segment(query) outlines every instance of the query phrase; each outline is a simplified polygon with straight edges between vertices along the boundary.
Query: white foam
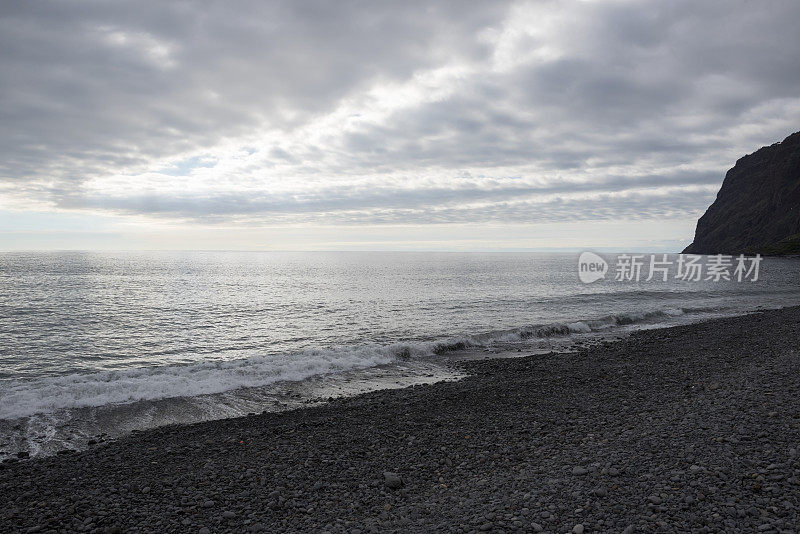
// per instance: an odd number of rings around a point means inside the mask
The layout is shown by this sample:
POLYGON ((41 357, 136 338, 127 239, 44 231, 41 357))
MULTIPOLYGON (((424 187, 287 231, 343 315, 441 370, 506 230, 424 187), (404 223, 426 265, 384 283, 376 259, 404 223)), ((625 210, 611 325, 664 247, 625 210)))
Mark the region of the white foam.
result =
POLYGON ((265 386, 280 381, 299 381, 312 376, 366 368, 389 363, 395 360, 399 352, 415 356, 424 351, 424 347, 395 345, 384 347, 363 347, 305 351, 300 354, 256 357, 239 360, 132 369, 84 374, 75 374, 24 381, 19 380, 3 383, 0 387, 0 420, 53 412, 69 408, 94 407, 113 404, 224 392, 240 388, 265 386))
POLYGON ((398 343, 386 346, 371 345, 328 349, 310 349, 294 355, 272 355, 236 360, 141 368, 13 381, 0 383, 0 419, 9 419, 56 412, 63 409, 93 407, 142 401, 220 393, 242 388, 266 386, 281 381, 299 381, 314 376, 367 368, 389 363, 401 359, 418 358, 470 346, 481 346, 488 343, 520 341, 525 339, 588 333, 616 326, 640 322, 660 316, 677 316, 685 314, 679 307, 646 312, 634 312, 593 320, 554 324, 452 339, 437 343, 398 343))
POLYGON ((571 323, 567 324, 567 328, 568 328, 570 332, 577 333, 588 333, 592 331, 592 328, 584 322, 578 321, 580 322, 571 323))

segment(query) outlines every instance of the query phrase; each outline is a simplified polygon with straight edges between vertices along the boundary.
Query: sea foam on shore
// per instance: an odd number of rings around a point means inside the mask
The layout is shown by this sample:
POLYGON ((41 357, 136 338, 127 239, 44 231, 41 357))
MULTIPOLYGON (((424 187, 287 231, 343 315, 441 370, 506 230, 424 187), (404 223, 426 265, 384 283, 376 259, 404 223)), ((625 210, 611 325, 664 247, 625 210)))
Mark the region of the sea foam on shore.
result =
POLYGON ((196 422, 290 408, 346 391, 355 392, 452 379, 460 375, 451 369, 453 360, 501 354, 514 356, 531 352, 568 351, 585 343, 595 343, 627 334, 638 329, 668 324, 683 324, 735 312, 730 310, 663 308, 617 314, 570 322, 533 325, 441 340, 305 350, 296 354, 258 356, 240 360, 215 361, 55 376, 29 380, 6 380, 0 393, 0 459, 24 452, 32 455, 52 454, 61 449, 82 449, 89 441, 119 437, 133 430, 141 430, 167 424, 196 422))

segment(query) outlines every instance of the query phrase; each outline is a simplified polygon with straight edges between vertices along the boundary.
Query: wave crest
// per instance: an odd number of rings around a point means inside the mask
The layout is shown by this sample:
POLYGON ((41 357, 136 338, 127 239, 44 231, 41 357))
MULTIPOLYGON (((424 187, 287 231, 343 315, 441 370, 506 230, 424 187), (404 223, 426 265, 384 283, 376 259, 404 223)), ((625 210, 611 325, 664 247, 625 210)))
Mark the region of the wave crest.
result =
POLYGON ((280 381, 299 381, 315 376, 368 368, 404 360, 424 358, 505 342, 516 342, 530 339, 589 333, 664 317, 677 317, 692 310, 679 308, 669 308, 654 311, 613 315, 590 320, 540 325, 453 338, 434 342, 398 343, 382 346, 371 345, 306 350, 296 354, 261 356, 238 360, 207 362, 46 377, 33 380, 14 380, 2 383, 0 394, 0 419, 9 419, 54 412, 64 409, 92 407, 141 401, 219 393, 242 388, 267 386, 280 381))

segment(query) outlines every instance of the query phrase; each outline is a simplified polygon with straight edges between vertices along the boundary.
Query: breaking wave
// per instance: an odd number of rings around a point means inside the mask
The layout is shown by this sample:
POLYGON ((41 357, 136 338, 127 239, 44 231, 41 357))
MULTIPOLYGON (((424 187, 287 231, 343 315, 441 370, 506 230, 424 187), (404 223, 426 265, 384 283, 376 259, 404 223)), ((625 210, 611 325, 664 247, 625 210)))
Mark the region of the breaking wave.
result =
POLYGON ((0 419, 16 418, 68 408, 92 407, 174 397, 186 397, 223 392, 241 388, 266 386, 281 381, 300 381, 316 375, 337 373, 382 365, 394 361, 399 351, 405 350, 412 356, 420 353, 414 346, 390 347, 364 347, 345 349, 309 350, 298 354, 279 356, 262 356, 236 360, 165 366, 47 377, 30 381, 16 380, 4 383, 0 392, 0 419))
POLYGON ((541 325, 534 325, 508 330, 489 333, 474 337, 477 344, 488 343, 493 341, 508 342, 519 341, 538 338, 544 338, 602 331, 616 327, 648 322, 660 319, 667 319, 681 316, 690 313, 696 313, 704 311, 711 311, 710 309, 690 308, 665 308, 659 310, 640 312, 632 312, 605 316, 595 319, 564 323, 557 323, 541 325))
POLYGON ((316 376, 363 369, 405 360, 425 358, 500 343, 604 331, 613 327, 679 316, 696 310, 668 308, 662 310, 614 315, 588 320, 530 326, 434 341, 307 350, 294 354, 262 356, 226 361, 215 361, 46 377, 33 380, 18 380, 4 381, 0 390, 0 419, 11 419, 75 408, 82 408, 179 397, 188 397, 225 392, 242 388, 261 387, 284 381, 300 381, 316 376))

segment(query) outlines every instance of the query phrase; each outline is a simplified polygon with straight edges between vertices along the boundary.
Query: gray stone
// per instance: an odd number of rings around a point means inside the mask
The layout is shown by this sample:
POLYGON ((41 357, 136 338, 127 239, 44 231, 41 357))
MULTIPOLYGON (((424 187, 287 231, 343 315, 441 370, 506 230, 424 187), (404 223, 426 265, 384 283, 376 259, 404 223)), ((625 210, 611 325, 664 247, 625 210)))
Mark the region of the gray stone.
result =
POLYGON ((389 472, 383 472, 385 486, 390 489, 398 489, 403 486, 403 482, 399 475, 395 473, 389 472))

